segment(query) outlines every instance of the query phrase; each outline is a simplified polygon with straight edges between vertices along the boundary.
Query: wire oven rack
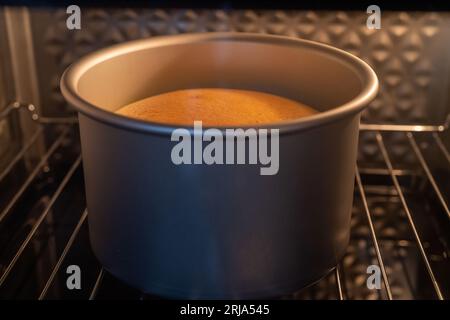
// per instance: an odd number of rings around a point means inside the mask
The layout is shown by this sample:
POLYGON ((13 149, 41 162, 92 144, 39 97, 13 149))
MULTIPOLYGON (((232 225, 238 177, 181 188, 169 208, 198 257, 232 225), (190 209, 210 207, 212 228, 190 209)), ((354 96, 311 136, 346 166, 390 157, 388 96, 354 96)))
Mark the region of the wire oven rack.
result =
MULTIPOLYGON (((363 125, 360 132, 360 142, 373 147, 373 163, 358 159, 351 239, 347 254, 332 272, 311 286, 280 299, 444 299, 450 296, 449 254, 450 232, 450 213, 448 205, 450 173, 450 153, 441 137, 448 126, 363 125), (409 146, 408 156, 416 166, 405 166, 395 158, 395 139, 403 139, 409 146), (382 280, 378 289, 369 289, 366 284, 369 265, 378 266, 382 280)), ((36 130, 29 140, 24 142, 13 158, 0 173, 0 190, 7 190, 0 195, 0 299, 104 299, 115 298, 138 299, 159 299, 129 287, 116 279, 100 266, 90 249, 87 228, 87 212, 85 205, 77 118, 46 118, 38 116, 33 105, 14 102, 0 113, 0 120, 26 109, 36 124, 36 130), (78 265, 83 274, 81 290, 69 290, 66 286, 66 267, 72 264, 78 265), (23 159, 39 139, 44 139, 46 146, 43 156, 36 159, 30 169, 24 168, 23 159)))

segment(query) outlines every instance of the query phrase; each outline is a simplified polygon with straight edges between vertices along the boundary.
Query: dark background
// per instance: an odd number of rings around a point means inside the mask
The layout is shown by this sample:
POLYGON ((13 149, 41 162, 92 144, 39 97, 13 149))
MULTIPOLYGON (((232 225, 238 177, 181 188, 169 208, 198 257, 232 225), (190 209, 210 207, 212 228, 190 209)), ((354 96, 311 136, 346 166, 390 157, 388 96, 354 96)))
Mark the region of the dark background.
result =
POLYGON ((102 0, 94 1, 84 0, 68 1, 64 0, 58 1, 34 0, 1 0, 0 4, 7 5, 21 5, 38 7, 61 6, 67 6, 73 4, 86 6, 99 7, 116 6, 158 8, 207 8, 230 9, 281 9, 342 10, 365 10, 370 5, 378 5, 383 10, 406 10, 411 11, 420 10, 433 11, 450 10, 450 1, 440 0, 413 1, 403 0, 391 1, 379 0, 365 1, 343 0, 328 0, 300 1, 274 0, 270 1, 266 0, 255 1, 247 0, 209 1, 201 0, 187 1, 173 0, 169 1, 159 0, 148 1, 138 0, 134 1, 118 0, 102 0))

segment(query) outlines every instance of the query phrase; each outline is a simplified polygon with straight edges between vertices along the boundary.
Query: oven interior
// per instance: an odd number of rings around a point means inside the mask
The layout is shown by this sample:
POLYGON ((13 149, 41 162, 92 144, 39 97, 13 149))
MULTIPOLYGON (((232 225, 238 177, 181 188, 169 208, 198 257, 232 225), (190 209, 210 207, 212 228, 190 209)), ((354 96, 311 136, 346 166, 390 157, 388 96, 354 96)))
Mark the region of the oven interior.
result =
POLYGON ((416 11, 382 11, 382 29, 374 30, 366 28, 367 13, 362 11, 201 9, 82 8, 82 30, 68 30, 65 23, 67 15, 63 7, 41 8, 0 6, 0 299, 160 299, 131 288, 103 270, 90 249, 76 113, 66 104, 59 91, 59 79, 65 68, 80 56, 99 48, 132 39, 189 32, 228 31, 268 33, 303 38, 331 44, 361 57, 373 67, 380 79, 380 93, 363 114, 360 136, 352 222, 351 241, 345 256, 336 269, 318 282, 298 292, 276 299, 444 299, 450 297, 449 251, 450 237, 450 134, 448 128, 450 109, 450 43, 450 12, 416 11), (82 273, 81 290, 69 290, 66 285, 69 265, 78 265, 82 273), (377 265, 381 273, 381 289, 369 289, 366 284, 369 275, 367 267, 377 265))

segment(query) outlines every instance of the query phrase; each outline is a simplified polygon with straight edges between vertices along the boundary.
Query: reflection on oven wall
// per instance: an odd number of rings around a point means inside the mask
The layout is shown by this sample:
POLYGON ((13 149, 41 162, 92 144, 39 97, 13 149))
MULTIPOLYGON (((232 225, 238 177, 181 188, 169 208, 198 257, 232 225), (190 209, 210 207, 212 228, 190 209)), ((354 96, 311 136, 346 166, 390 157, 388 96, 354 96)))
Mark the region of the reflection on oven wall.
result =
POLYGON ((104 9, 82 8, 82 30, 67 30, 66 23, 67 15, 64 9, 50 10, 31 9, 30 14, 32 36, 36 55, 38 79, 44 113, 48 115, 58 114, 65 109, 65 103, 59 91, 59 78, 63 70, 72 62, 81 56, 96 49, 128 40, 167 34, 194 32, 227 31, 267 33, 303 38, 330 44, 361 57, 375 69, 381 84, 380 93, 363 116, 363 122, 370 123, 420 124, 442 124, 449 111, 449 92, 450 44, 445 40, 450 38, 450 12, 382 12, 382 24, 380 30, 366 28, 367 13, 359 11, 338 12, 332 11, 216 10, 180 10, 104 9))
MULTIPOLYGON (((0 14, 0 43, 3 43, 0 46, 0 114, 4 112, 8 104, 13 98, 13 92, 8 86, 9 80, 11 77, 7 70, 8 63, 7 60, 9 52, 7 46, 3 45, 7 43, 6 34, 5 30, 6 30, 5 22, 2 16, 0 14)), ((14 131, 15 126, 12 126, 9 118, 0 119, 0 168, 3 168, 7 163, 18 146, 18 138, 14 131)))

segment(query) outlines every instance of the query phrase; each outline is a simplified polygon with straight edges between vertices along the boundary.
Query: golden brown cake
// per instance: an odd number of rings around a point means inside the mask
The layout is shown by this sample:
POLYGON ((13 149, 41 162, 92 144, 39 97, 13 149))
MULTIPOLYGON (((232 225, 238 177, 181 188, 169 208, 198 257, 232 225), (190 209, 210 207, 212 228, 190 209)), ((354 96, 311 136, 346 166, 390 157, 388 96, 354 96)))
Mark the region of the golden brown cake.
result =
POLYGON ((244 90, 216 88, 206 88, 202 89, 190 89, 174 91, 146 98, 132 103, 121 108, 116 112, 122 115, 147 121, 175 125, 192 126, 194 121, 202 121, 203 126, 240 126, 268 124, 285 120, 290 120, 312 115, 318 112, 314 109, 299 102, 278 96, 261 92, 244 90))

